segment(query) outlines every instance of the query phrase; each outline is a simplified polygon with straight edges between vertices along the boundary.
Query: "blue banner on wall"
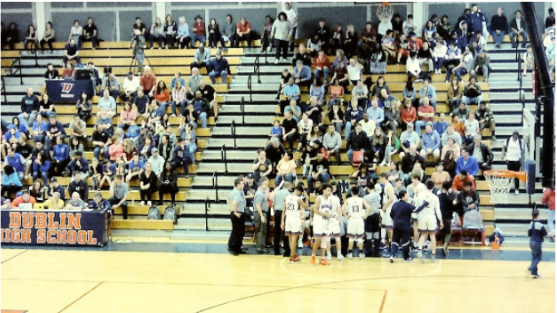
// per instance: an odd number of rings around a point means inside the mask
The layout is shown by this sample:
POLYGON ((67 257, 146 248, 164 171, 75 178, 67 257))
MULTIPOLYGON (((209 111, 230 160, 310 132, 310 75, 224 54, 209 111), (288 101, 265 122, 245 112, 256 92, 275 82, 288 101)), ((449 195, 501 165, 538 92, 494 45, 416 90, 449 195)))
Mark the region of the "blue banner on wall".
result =
POLYGON ((62 79, 64 80, 46 80, 46 85, 47 93, 50 99, 54 102, 70 102, 74 103, 78 101, 81 95, 84 91, 89 97, 90 100, 94 94, 93 85, 91 80, 84 79, 86 80, 62 79))
POLYGON ((14 210, 1 210, 1 245, 8 244, 41 245, 64 245, 87 246, 105 246, 108 242, 108 214, 106 210, 102 211, 52 211, 14 210))

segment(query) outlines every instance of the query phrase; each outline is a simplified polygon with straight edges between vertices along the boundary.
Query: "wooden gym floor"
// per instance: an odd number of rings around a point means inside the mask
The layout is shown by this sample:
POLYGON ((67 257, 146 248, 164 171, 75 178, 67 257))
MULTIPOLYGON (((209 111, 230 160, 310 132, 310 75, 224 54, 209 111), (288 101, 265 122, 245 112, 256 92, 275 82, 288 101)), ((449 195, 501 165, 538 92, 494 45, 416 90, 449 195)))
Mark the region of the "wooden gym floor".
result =
POLYGON ((410 265, 399 260, 393 265, 386 259, 346 260, 339 264, 334 257, 331 267, 316 266, 311 268, 308 256, 302 258, 303 264, 289 265, 287 259, 281 257, 246 255, 236 257, 226 254, 157 252, 135 252, 63 249, 1 249, 1 311, 19 310, 31 313, 148 312, 227 312, 258 313, 265 312, 373 312, 391 313, 406 312, 437 312, 466 313, 475 312, 536 313, 555 312, 555 263, 543 261, 539 266, 542 279, 534 280, 526 272, 529 261, 500 261, 441 259, 436 263, 413 261, 410 265))

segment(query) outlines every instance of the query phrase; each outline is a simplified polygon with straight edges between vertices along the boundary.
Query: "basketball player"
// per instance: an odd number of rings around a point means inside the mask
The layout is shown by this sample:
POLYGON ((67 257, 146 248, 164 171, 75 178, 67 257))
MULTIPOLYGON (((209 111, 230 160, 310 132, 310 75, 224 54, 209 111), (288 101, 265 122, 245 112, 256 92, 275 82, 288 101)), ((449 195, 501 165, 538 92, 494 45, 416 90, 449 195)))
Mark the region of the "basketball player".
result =
POLYGON ((343 261, 344 257, 341 252, 342 248, 341 238, 340 233, 340 228, 343 223, 342 207, 340 203, 340 198, 332 193, 330 197, 332 198, 333 207, 331 213, 332 217, 329 224, 328 231, 329 237, 327 243, 322 238, 322 245, 326 243, 327 252, 327 260, 331 261, 332 256, 331 251, 331 238, 334 237, 337 251, 337 259, 339 262, 343 261))
POLYGON ((332 185, 326 184, 322 187, 323 195, 316 197, 312 210, 314 214, 313 221, 313 226, 314 240, 310 265, 315 265, 315 258, 317 249, 321 248, 321 256, 320 265, 328 266, 332 264, 326 259, 326 245, 324 249, 321 243, 324 239, 326 243, 329 235, 328 232, 328 228, 331 217, 332 219, 333 200, 331 196, 332 190, 332 185))
MULTIPOLYGON (((426 187, 420 180, 420 176, 414 173, 411 177, 411 184, 407 188, 411 204, 415 206, 421 206, 421 200, 417 196, 421 191, 425 191, 426 187)), ((418 225, 418 213, 412 213, 413 237, 413 245, 414 249, 417 249, 418 245, 417 243, 419 238, 418 225)))
MULTIPOLYGON (((380 195, 375 189, 375 185, 371 180, 366 187, 368 194, 364 198, 365 202, 370 206, 370 214, 367 218, 365 222, 365 245, 366 257, 380 257, 380 243, 381 219, 380 215, 381 205, 381 200, 380 195)), ((379 191, 381 186, 377 185, 379 191)))
POLYGON ((443 219, 440 210, 439 199, 437 195, 433 194, 434 184, 432 180, 428 180, 426 183, 427 191, 421 192, 417 198, 421 198, 424 202, 428 202, 430 204, 420 212, 418 216, 418 229, 420 233, 420 236, 418 244, 418 252, 417 256, 420 261, 424 262, 422 254, 422 247, 424 242, 428 235, 431 237, 431 253, 432 257, 430 261, 435 262, 436 260, 435 256, 436 250, 436 239, 435 234, 437 230, 437 221, 439 221, 439 226, 441 230, 443 227, 443 219))
POLYGON ((352 259, 352 253, 355 239, 357 242, 360 259, 364 259, 365 255, 363 249, 363 242, 365 230, 365 219, 369 216, 371 208, 364 199, 358 196, 360 187, 354 186, 351 190, 352 197, 347 199, 342 208, 342 212, 345 213, 348 220, 347 235, 349 239, 347 259, 352 259))
POLYGON ((399 248, 402 247, 404 260, 406 262, 412 262, 409 251, 410 235, 410 223, 411 215, 422 210, 429 203, 423 202, 421 207, 417 208, 409 203, 409 194, 403 189, 399 194, 400 201, 395 202, 390 213, 393 223, 393 236, 391 244, 390 262, 393 263, 399 248))
POLYGON ((393 204, 396 199, 394 194, 394 190, 392 184, 388 180, 388 173, 384 172, 380 174, 379 181, 383 188, 382 213, 382 226, 381 235, 382 241, 385 245, 386 249, 388 244, 387 237, 387 232, 389 240, 393 239, 392 238, 392 226, 393 228, 392 220, 390 216, 390 212, 393 204))
POLYGON ((305 210, 308 206, 308 197, 306 196, 304 201, 301 197, 305 191, 302 186, 297 186, 292 194, 285 197, 283 209, 286 210, 282 217, 281 227, 289 238, 290 250, 290 264, 301 263, 301 259, 297 253, 297 242, 298 238, 303 232, 305 224, 305 210))

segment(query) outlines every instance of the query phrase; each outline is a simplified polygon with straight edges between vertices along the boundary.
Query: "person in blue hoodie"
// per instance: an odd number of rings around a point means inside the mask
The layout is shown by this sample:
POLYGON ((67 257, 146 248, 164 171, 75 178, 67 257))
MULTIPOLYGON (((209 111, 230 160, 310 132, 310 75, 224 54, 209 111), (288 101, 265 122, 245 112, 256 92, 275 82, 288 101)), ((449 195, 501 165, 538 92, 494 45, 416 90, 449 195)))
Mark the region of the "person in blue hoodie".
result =
POLYGON ((56 138, 60 136, 63 140, 66 136, 66 133, 64 128, 61 122, 60 122, 56 119, 56 115, 51 115, 49 119, 49 122, 47 126, 47 131, 45 139, 45 149, 50 152, 51 142, 56 142, 56 138))
POLYGON ((37 181, 39 174, 39 172, 44 184, 44 186, 48 186, 48 175, 50 167, 50 162, 45 154, 38 154, 34 161, 33 162, 32 169, 32 173, 33 181, 37 181))
POLYGON ((2 155, 6 155, 6 149, 9 147, 19 143, 19 139, 21 135, 21 134, 14 124, 9 124, 7 127, 7 131, 4 135, 4 140, 2 143, 2 155))
POLYGON ((466 170, 468 174, 472 176, 473 177, 477 175, 479 171, 479 169, 477 161, 475 157, 470 155, 468 150, 466 149, 462 149, 461 152, 461 156, 457 158, 456 165, 456 172, 459 173, 463 170, 466 170))
POLYGON ((469 23, 469 31, 470 31, 472 35, 474 35, 478 33, 482 34, 483 32, 483 23, 487 21, 486 20, 485 15, 479 10, 478 9, 477 4, 472 4, 471 8, 471 12, 468 17, 469 23))
POLYGON ((4 195, 8 196, 22 190, 22 184, 17 172, 15 170, 13 166, 7 163, 4 167, 2 175, 2 179, 1 186, 2 184, 1 192, 4 197, 4 195))
POLYGON ((228 62, 224 56, 222 56, 222 50, 217 50, 216 57, 209 61, 209 69, 210 71, 208 75, 211 80, 213 85, 217 84, 215 78, 219 76, 222 78, 222 84, 227 84, 227 76, 230 72, 230 68, 228 62))
POLYGON ((82 157, 83 153, 80 151, 76 151, 73 159, 68 166, 70 169, 72 173, 72 180, 75 175, 76 171, 81 173, 81 178, 85 180, 88 176, 89 165, 87 159, 82 157))
POLYGON ((71 160, 70 158, 69 149, 68 145, 64 142, 59 135, 56 139, 56 144, 53 148, 53 155, 50 168, 49 170, 49 174, 51 177, 58 173, 60 173, 67 168, 67 166, 71 160))
POLYGON ((20 181, 22 181, 24 177, 25 169, 25 158, 18 153, 16 153, 14 149, 10 147, 7 152, 7 158, 6 156, 5 162, 13 167, 15 171, 16 171, 20 181))

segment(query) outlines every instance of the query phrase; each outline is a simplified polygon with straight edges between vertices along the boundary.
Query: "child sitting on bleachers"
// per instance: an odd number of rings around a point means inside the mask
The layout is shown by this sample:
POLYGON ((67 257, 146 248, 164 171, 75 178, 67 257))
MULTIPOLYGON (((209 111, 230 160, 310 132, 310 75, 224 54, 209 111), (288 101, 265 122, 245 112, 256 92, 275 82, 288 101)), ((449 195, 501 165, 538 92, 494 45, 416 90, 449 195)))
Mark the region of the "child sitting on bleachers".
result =
POLYGON ((279 120, 275 120, 271 129, 271 133, 270 136, 271 138, 276 137, 280 140, 282 140, 283 134, 283 128, 281 125, 279 120))

